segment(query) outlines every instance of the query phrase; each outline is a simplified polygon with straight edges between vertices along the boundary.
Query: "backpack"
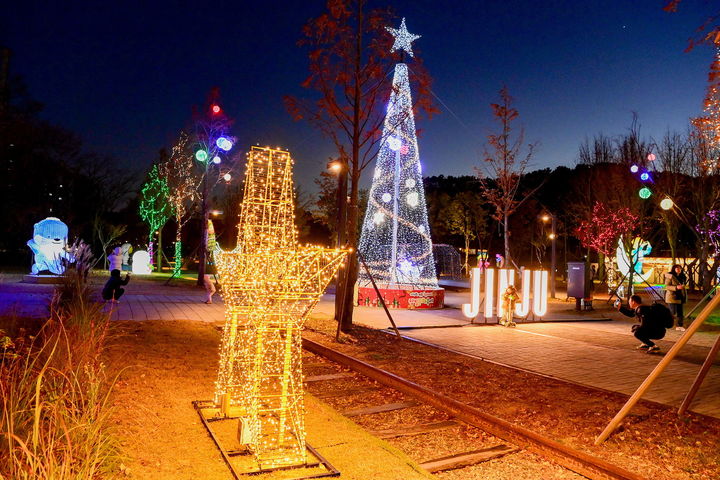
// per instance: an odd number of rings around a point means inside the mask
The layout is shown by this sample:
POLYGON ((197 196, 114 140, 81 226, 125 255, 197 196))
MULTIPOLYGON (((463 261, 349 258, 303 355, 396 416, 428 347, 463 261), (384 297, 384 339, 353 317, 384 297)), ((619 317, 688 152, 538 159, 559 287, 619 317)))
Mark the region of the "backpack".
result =
POLYGON ((672 314, 668 308, 664 305, 660 303, 653 303, 650 307, 650 311, 652 316, 653 324, 660 326, 666 329, 672 328, 674 323, 674 319, 672 314))

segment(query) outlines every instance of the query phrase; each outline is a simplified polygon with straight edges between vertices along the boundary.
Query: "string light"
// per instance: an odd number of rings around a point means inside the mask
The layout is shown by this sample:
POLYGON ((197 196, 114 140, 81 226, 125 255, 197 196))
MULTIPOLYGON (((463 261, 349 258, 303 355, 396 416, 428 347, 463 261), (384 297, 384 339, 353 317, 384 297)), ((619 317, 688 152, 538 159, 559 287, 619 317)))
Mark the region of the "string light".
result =
MULTIPOLYGON (((399 62, 395 68, 392 93, 390 97, 372 185, 369 194, 369 200, 360 239, 359 250, 376 282, 381 290, 406 289, 439 290, 432 253, 432 242, 429 232, 425 199, 420 170, 418 148, 409 82, 407 65, 399 62)), ((404 18, 399 30, 387 28, 397 38, 392 50, 403 49, 411 55, 410 42, 420 37, 407 33, 404 18)), ((371 288, 371 281, 364 270, 359 273, 359 288, 371 288)))
POLYGON ((262 469, 305 464, 304 397, 302 371, 302 347, 301 330, 304 322, 347 255, 347 250, 300 245, 294 220, 293 161, 288 151, 253 146, 248 154, 243 200, 241 204, 237 246, 232 252, 215 248, 214 255, 226 309, 226 323, 222 341, 219 370, 215 391, 215 401, 226 416, 239 415, 252 452, 262 469))

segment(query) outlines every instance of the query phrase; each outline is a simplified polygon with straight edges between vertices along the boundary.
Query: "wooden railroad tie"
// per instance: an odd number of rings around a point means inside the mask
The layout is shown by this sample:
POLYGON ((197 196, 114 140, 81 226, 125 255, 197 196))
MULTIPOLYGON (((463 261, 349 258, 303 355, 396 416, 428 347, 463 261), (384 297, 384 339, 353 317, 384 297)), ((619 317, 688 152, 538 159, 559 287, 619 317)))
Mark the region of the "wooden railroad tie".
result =
POLYGON ((519 450, 518 448, 509 446, 502 444, 484 449, 457 454, 447 456, 421 463, 420 466, 431 473, 466 467, 501 457, 515 452, 519 450))
POLYGON ((339 390, 317 394, 313 393, 314 396, 320 399, 325 399, 363 394, 366 394, 375 391, 379 390, 379 388, 371 388, 352 388, 343 390, 339 390))
POLYGON ((331 380, 349 377, 353 375, 348 372, 343 372, 341 373, 329 374, 310 376, 305 378, 304 381, 305 383, 309 383, 321 381, 331 380))
POLYGON ((387 404, 376 406, 355 409, 343 412, 343 415, 350 417, 380 413, 403 409, 416 406, 419 404, 416 402, 401 402, 399 403, 395 403, 387 404))
POLYGON ((383 439, 387 439, 401 437, 419 435, 457 426, 458 422, 450 420, 440 422, 414 425, 406 427, 391 429, 372 431, 373 435, 383 439))

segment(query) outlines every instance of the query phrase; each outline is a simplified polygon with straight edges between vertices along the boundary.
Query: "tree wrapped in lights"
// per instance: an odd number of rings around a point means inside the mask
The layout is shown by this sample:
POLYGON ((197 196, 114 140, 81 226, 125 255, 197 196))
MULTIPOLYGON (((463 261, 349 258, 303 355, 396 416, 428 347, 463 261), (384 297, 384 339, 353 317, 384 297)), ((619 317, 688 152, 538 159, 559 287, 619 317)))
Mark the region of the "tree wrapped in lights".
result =
POLYGON ((698 134, 702 136, 707 148, 707 156, 704 167, 710 173, 716 173, 720 167, 720 39, 715 45, 716 54, 715 58, 710 67, 708 75, 708 87, 704 103, 704 109, 705 115, 696 118, 692 120, 693 125, 696 127, 698 134))
POLYGON ((182 228, 189 218, 188 209, 197 194, 197 181, 193 161, 193 155, 189 147, 189 138, 187 134, 181 131, 179 138, 172 150, 170 157, 159 166, 160 175, 164 178, 168 185, 168 200, 172 207, 176 223, 175 262, 173 277, 179 276, 182 265, 182 228))
POLYGON ((195 112, 195 130, 193 154, 201 170, 200 201, 202 220, 201 245, 199 251, 199 263, 197 284, 202 286, 208 252, 207 243, 207 226, 210 215, 210 195, 213 188, 221 179, 227 182, 232 178, 228 170, 221 170, 220 164, 227 160, 228 152, 234 147, 235 139, 229 135, 229 128, 232 122, 220 105, 220 94, 218 88, 212 88, 208 100, 202 112, 195 112))
MULTIPOLYGON (((438 288, 429 229, 408 73, 408 65, 399 62, 395 67, 392 90, 387 110, 382 136, 360 240, 359 250, 376 282, 383 288, 438 288)), ((408 33, 404 18, 399 29, 387 29, 396 37, 392 50, 401 49, 412 56, 411 42, 420 37, 408 33)), ((365 271, 361 270, 358 277, 360 287, 369 287, 372 281, 365 271)))
POLYGON ((161 176, 157 165, 153 165, 143 186, 140 195, 139 210, 139 214, 143 221, 148 224, 149 230, 148 247, 151 248, 153 235, 161 229, 173 213, 173 206, 169 201, 170 191, 166 180, 161 176))
POLYGON ((216 247, 214 254, 226 309, 226 323, 222 341, 219 370, 215 393, 215 402, 224 416, 239 416, 249 435, 249 445, 261 469, 305 465, 305 445, 301 331, 303 324, 347 254, 347 250, 298 245, 298 231, 294 222, 294 198, 292 174, 292 161, 289 152, 253 146, 248 157, 236 248, 228 253, 216 247))
POLYGON ((613 255, 621 238, 632 243, 633 232, 637 226, 638 218, 629 208, 623 208, 613 209, 600 202, 596 202, 589 220, 581 222, 575 231, 575 235, 585 247, 596 251, 604 255, 608 286, 614 288, 617 284, 617 276, 613 259, 613 255))

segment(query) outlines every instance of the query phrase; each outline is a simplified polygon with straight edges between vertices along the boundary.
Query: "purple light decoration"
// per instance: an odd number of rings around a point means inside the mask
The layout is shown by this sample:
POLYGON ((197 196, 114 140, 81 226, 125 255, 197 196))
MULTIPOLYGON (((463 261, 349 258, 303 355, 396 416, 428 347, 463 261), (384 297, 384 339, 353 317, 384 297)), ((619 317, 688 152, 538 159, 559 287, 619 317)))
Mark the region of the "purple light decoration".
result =
POLYGON ((643 181, 647 181, 650 180, 650 176, 648 172, 644 172, 640 175, 640 179, 643 181))

